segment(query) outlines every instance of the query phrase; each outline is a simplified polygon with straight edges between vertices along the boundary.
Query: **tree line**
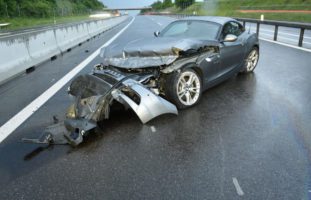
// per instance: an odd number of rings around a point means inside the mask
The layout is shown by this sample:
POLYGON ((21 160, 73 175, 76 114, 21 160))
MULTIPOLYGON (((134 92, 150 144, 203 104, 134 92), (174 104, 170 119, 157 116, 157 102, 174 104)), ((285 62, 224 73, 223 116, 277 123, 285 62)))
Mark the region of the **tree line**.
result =
POLYGON ((100 1, 96 0, 0 0, 0 17, 24 17, 22 16, 30 17, 41 17, 62 16, 66 16, 76 14, 85 14, 90 12, 90 11, 103 9, 104 5, 100 1))
POLYGON ((172 3, 172 0, 163 0, 163 2, 159 0, 156 1, 152 4, 151 5, 152 9, 155 10, 160 10, 170 7, 174 6, 174 5, 179 8, 184 9, 189 6, 193 4, 196 1, 194 0, 175 0, 175 3, 172 3))

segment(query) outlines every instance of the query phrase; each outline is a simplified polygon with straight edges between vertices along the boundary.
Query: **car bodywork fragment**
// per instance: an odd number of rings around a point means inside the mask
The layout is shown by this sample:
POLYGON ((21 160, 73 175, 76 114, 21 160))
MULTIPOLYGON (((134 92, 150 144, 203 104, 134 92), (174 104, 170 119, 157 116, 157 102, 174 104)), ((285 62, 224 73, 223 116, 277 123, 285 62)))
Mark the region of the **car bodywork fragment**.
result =
POLYGON ((131 89, 139 95, 140 99, 138 103, 133 100, 128 96, 120 90, 113 90, 112 93, 113 98, 120 102, 120 103, 125 104, 132 108, 134 112, 135 112, 142 122, 142 123, 146 123, 152 119, 160 115, 167 113, 177 114, 178 113, 175 105, 174 105, 160 97, 156 95, 142 85, 131 79, 127 80, 122 83, 127 87, 131 89))
POLYGON ((116 70, 108 69, 96 70, 91 74, 83 75, 79 76, 73 80, 69 88, 68 93, 75 97, 75 103, 70 106, 66 114, 66 121, 50 126, 46 128, 43 135, 38 139, 23 139, 24 142, 54 144, 70 144, 75 146, 81 143, 84 135, 97 126, 97 122, 109 118, 110 108, 114 101, 114 100, 122 103, 125 107, 130 108, 134 111, 142 122, 145 123, 158 116, 167 113, 178 114, 176 106, 149 90, 141 83, 138 81, 143 81, 151 75, 142 75, 124 74, 116 70))

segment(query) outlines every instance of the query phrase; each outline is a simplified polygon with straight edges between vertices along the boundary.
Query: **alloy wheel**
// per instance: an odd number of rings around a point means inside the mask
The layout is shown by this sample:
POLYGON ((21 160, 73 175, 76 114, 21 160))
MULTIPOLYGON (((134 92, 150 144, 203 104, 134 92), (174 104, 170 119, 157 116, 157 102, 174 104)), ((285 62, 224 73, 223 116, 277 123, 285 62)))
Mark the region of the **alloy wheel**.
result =
POLYGON ((201 88, 200 79, 197 74, 191 71, 184 71, 180 76, 177 82, 177 95, 180 102, 185 105, 190 106, 196 103, 198 100, 200 96, 201 88))
POLYGON ((257 49, 253 49, 249 54, 246 60, 246 70, 249 72, 253 71, 257 64, 259 58, 259 54, 257 49))

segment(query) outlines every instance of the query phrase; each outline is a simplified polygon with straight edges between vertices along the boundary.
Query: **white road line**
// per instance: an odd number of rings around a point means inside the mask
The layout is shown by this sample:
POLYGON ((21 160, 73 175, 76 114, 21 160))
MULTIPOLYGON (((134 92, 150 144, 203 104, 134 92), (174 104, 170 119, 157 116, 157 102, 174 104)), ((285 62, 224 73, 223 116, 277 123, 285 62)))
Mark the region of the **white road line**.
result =
MULTIPOLYGON (((299 38, 299 35, 290 33, 287 33, 279 30, 278 33, 278 34, 283 35, 281 34, 286 35, 288 35, 293 36, 299 38)), ((265 28, 260 28, 260 34, 262 30, 264 32, 269 32, 274 34, 274 30, 264 29, 265 28)), ((256 26, 251 26, 251 31, 255 31, 256 33, 256 26)), ((305 35, 307 34, 305 32, 304 39, 311 39, 311 37, 305 35)))
MULTIPOLYGON (((299 35, 290 33, 282 32, 283 31, 278 31, 278 34, 288 35, 292 36, 299 37, 299 35)), ((274 35, 274 31, 266 29, 260 28, 260 31, 273 33, 274 35)), ((311 39, 311 37, 305 36, 304 35, 304 39, 311 39)))
POLYGON ((150 127, 150 128, 152 132, 156 132, 156 128, 153 126, 150 127))
MULTIPOLYGON (((285 37, 281 36, 278 36, 278 38, 282 38, 289 41, 294 41, 292 42, 298 43, 298 39, 292 39, 285 37)), ((258 34, 260 35, 260 34, 269 36, 273 37, 274 36, 269 34, 263 33, 258 34)), ((303 41, 303 43, 308 44, 310 44, 311 46, 311 43, 309 42, 303 41)))
POLYGON ((262 40, 273 43, 281 45, 288 47, 294 48, 300 50, 308 52, 311 52, 311 49, 308 49, 292 45, 284 43, 283 43, 276 41, 271 40, 260 37, 258 38, 261 40, 262 40))
POLYGON ((236 189, 237 193, 239 196, 243 196, 244 194, 244 193, 238 182, 237 178, 233 177, 232 180, 233 178, 233 183, 236 189))
POLYGON ((157 21, 153 18, 149 18, 160 26, 162 26, 164 25, 159 22, 155 22, 157 21))
MULTIPOLYGON (((283 38, 285 40, 291 41, 296 43, 297 42, 298 44, 298 40, 291 39, 286 37, 278 36, 278 38, 283 38)), ((272 37, 274 36, 266 33, 259 33, 259 35, 262 34, 263 35, 272 36, 272 37)), ((310 42, 304 42, 306 41, 302 42, 306 44, 311 44, 310 42)))
POLYGON ((100 51, 100 49, 109 45, 118 37, 132 24, 135 19, 135 16, 127 26, 126 26, 113 37, 102 46, 93 53, 58 81, 47 90, 29 104, 13 117, 0 127, 0 143, 6 138, 34 113, 57 92, 85 67, 94 59, 99 55, 100 51))

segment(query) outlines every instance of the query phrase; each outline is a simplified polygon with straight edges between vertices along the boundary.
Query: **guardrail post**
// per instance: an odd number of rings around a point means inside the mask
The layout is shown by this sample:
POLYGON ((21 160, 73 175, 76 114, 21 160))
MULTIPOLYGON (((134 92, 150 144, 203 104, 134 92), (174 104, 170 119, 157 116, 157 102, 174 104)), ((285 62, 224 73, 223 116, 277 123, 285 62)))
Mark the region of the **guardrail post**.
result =
POLYGON ((277 41, 278 31, 278 25, 275 25, 274 36, 274 41, 277 41))
POLYGON ((260 23, 258 21, 257 23, 256 32, 257 36, 259 36, 260 23))
POLYGON ((247 26, 246 25, 246 22, 244 20, 243 22, 243 27, 247 26))
POLYGON ((302 47, 303 42, 304 32, 305 29, 303 28, 301 28, 300 33, 298 46, 301 47, 302 47))

